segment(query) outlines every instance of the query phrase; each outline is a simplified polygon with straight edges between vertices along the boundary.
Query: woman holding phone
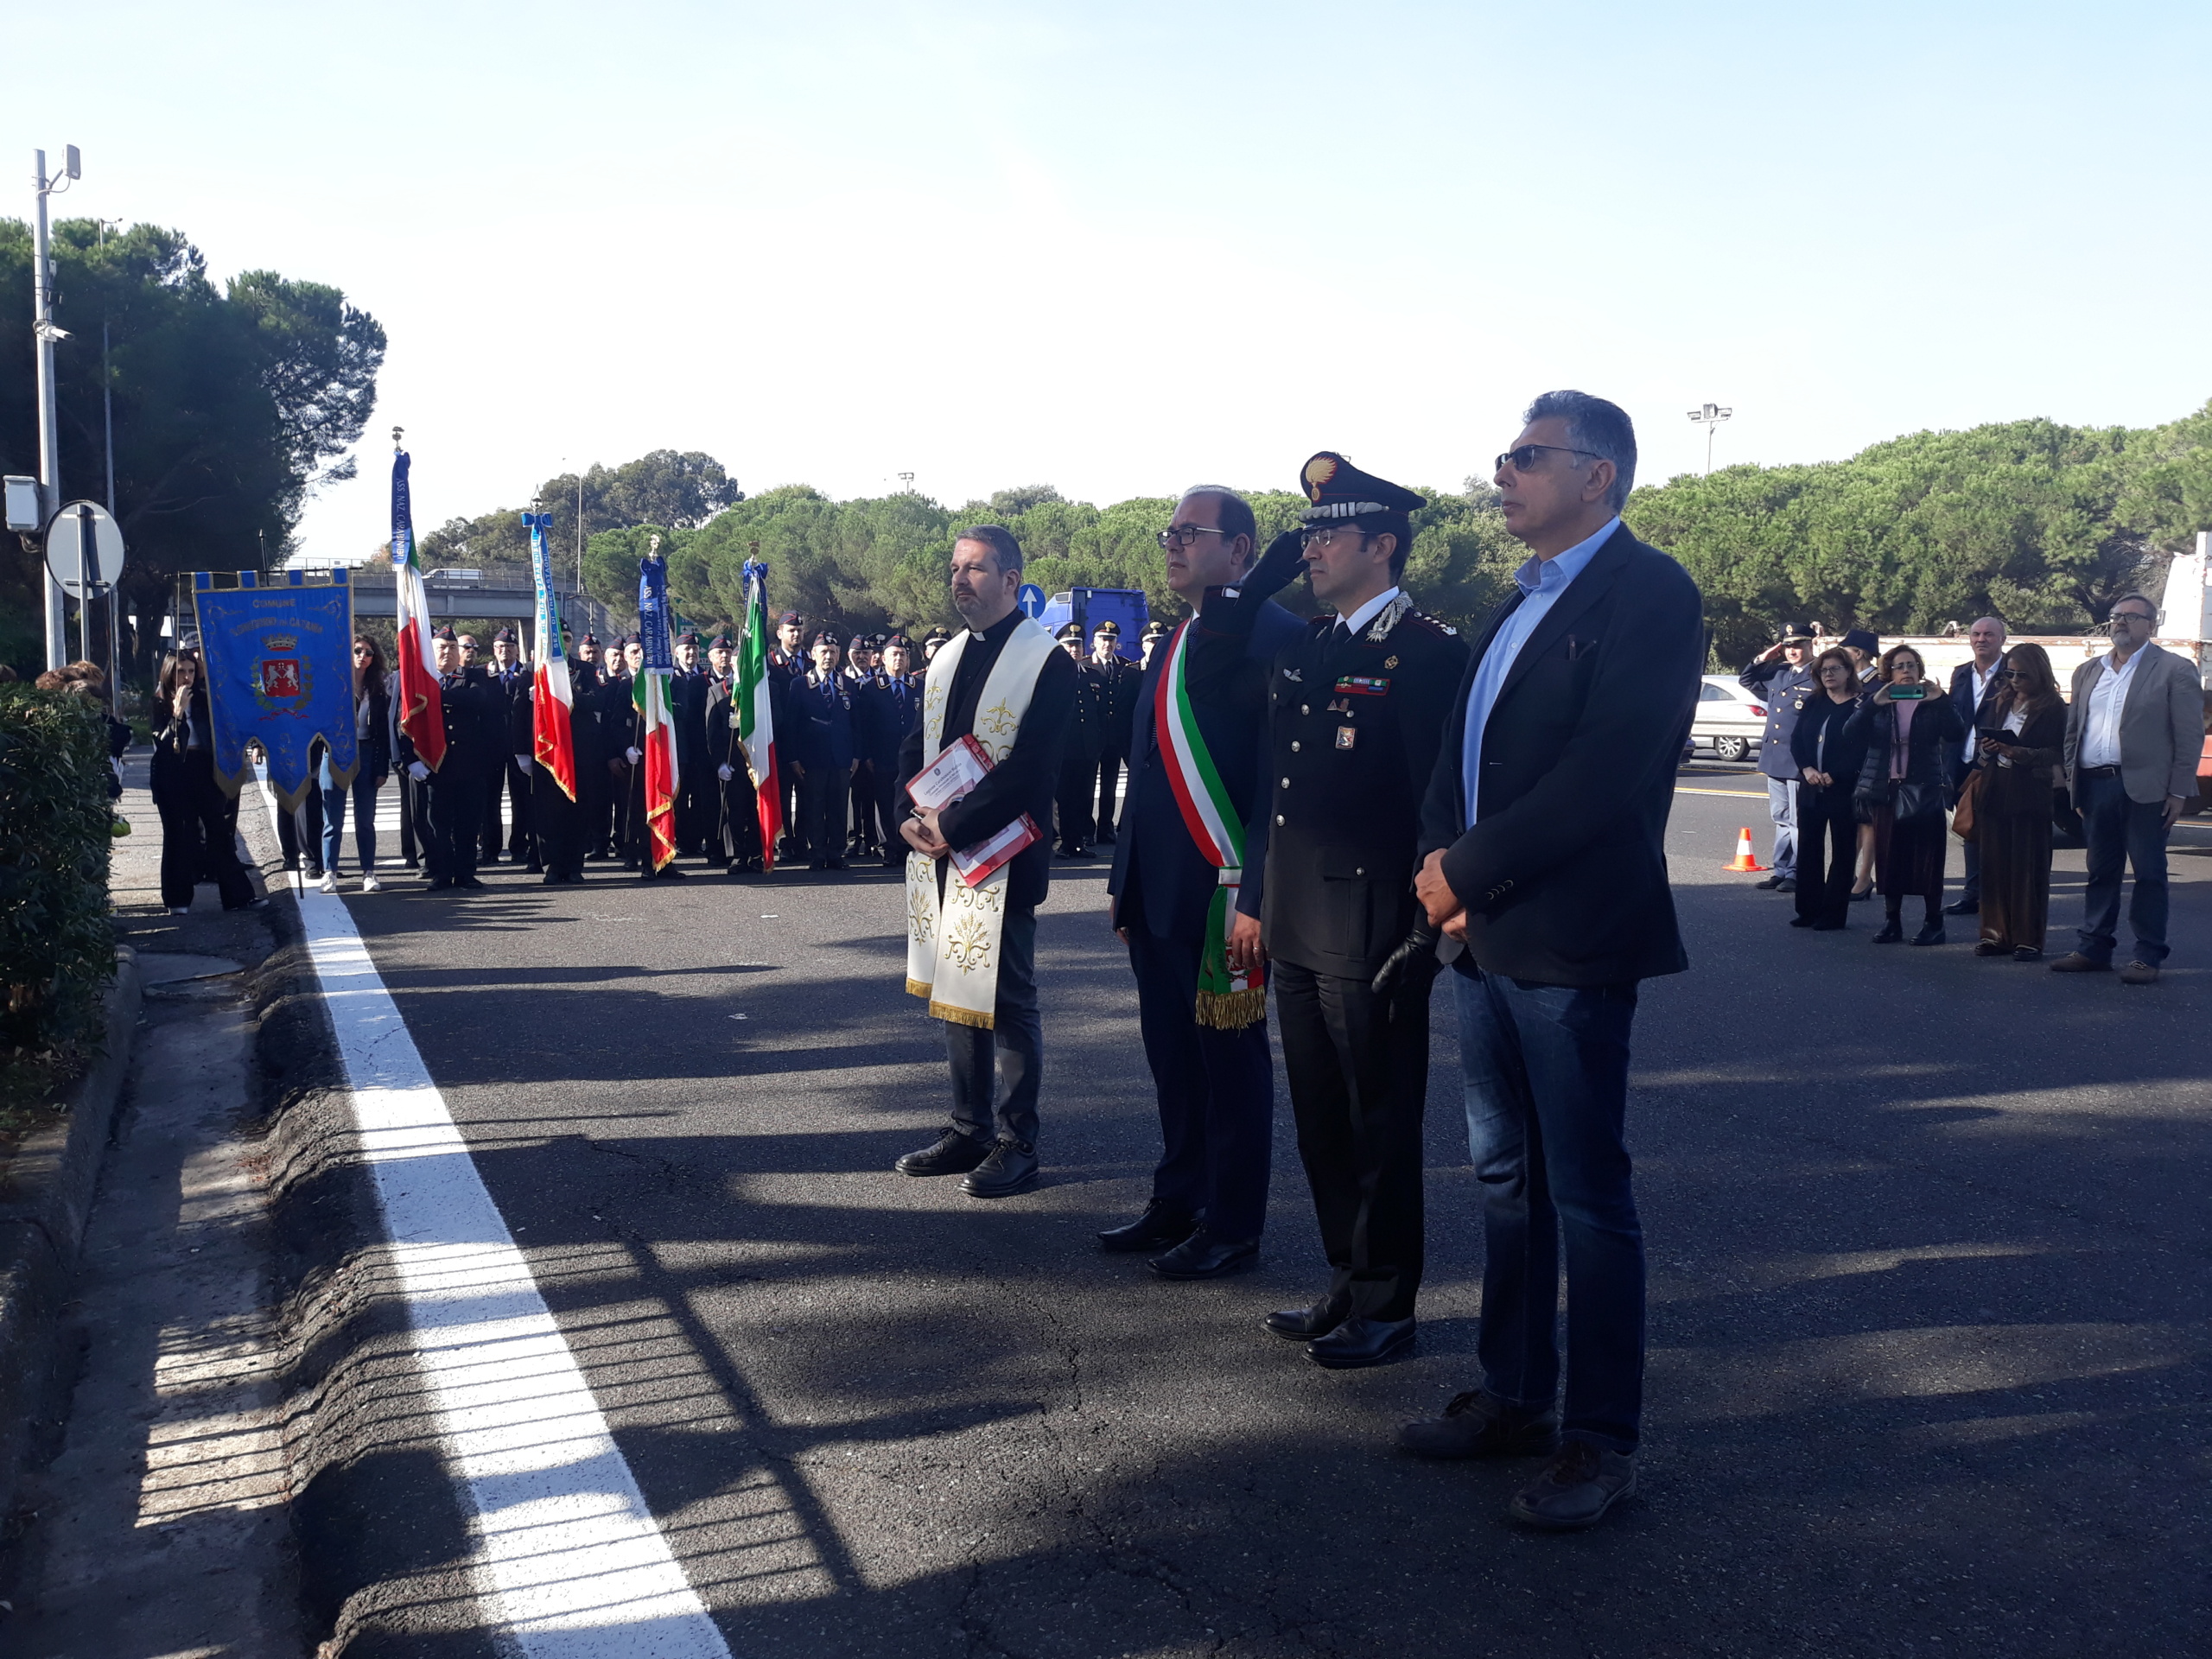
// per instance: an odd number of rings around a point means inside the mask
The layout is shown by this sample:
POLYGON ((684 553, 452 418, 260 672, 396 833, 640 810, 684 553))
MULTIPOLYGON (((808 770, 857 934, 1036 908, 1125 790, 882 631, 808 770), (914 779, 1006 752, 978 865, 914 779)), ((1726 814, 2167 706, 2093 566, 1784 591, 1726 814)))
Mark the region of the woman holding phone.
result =
POLYGON ((1983 718, 1994 723, 1979 736, 1981 776, 1974 814, 1974 832, 1981 856, 1980 936, 1975 955, 2032 962, 2042 957, 2047 923, 2051 860, 2051 801, 2062 753, 2067 714, 2047 655, 2040 646, 2024 643, 2008 652, 1998 677, 2000 692, 1983 718))
POLYGON ((1865 741, 1846 736, 1847 723, 1859 704, 1859 685, 1856 665, 1848 652, 1838 646, 1821 652, 1812 665, 1817 692, 1808 699, 1792 732, 1792 759, 1801 775, 1797 789, 1798 860, 1794 925, 1832 931, 1845 928, 1853 887, 1854 856, 1859 830, 1853 800, 1864 759, 1865 741))
POLYGON ((1867 744, 1853 798, 1857 817, 1874 828, 1877 885, 1885 905, 1886 921, 1872 942, 1887 944, 1903 940, 1902 912, 1905 898, 1917 894, 1924 903, 1924 923, 1910 942, 1916 946, 1945 943, 1941 908, 1948 830, 1944 810, 1947 758, 1959 750, 1965 734, 1961 719, 1948 697, 1927 680, 1921 658, 1910 646, 1900 645, 1881 656, 1876 690, 1845 721, 1847 737, 1867 744))

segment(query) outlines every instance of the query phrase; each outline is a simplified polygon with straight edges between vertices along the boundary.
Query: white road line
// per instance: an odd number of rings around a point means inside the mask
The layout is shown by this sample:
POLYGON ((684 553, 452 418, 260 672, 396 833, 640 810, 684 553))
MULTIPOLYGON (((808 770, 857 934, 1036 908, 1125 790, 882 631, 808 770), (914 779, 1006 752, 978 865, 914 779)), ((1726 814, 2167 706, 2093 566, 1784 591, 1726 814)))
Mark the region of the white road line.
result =
POLYGON ((660 1533, 585 1381, 341 900, 308 889, 297 895, 306 935, 351 1088, 356 1125, 389 1236, 436 1421, 451 1464, 473 1509, 474 1574, 494 1621, 523 1659, 729 1659, 728 1649, 660 1533))

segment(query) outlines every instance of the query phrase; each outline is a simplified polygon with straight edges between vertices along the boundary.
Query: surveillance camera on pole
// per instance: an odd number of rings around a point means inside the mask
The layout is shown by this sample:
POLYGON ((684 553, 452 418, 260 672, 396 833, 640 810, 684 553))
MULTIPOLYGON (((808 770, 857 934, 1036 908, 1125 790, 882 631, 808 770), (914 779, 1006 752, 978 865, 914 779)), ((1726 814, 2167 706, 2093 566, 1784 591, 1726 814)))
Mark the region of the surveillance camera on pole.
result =
POLYGON ((1713 439, 1718 425, 1732 417, 1733 410, 1707 401, 1700 409, 1688 411, 1688 416, 1694 423, 1703 424, 1708 441, 1707 458, 1705 471, 1709 477, 1713 463, 1713 439))

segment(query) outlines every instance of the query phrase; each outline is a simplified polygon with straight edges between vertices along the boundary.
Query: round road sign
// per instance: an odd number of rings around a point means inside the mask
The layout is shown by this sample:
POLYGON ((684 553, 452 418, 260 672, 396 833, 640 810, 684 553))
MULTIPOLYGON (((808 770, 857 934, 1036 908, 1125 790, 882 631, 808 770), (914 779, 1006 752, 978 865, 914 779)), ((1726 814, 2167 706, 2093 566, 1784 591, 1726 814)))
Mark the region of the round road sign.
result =
POLYGON ((80 500, 66 503, 47 524, 44 540, 48 569, 73 599, 82 600, 86 588, 99 595, 116 582, 126 563, 126 548, 119 528, 103 506, 91 501, 80 500))
POLYGON ((1018 591, 1017 603, 1023 614, 1033 620, 1041 617, 1046 604, 1046 597, 1040 587, 1032 583, 1024 583, 1018 591))

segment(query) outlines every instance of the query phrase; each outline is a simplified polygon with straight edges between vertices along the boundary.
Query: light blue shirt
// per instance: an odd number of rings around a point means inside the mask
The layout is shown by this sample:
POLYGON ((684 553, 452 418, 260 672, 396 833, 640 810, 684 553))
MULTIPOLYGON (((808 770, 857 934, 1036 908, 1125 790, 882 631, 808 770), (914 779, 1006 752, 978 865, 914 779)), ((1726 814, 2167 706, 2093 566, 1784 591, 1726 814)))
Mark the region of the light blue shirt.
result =
POLYGON ((1588 538, 1548 560, 1532 556, 1516 570, 1515 578, 1523 597, 1520 605, 1501 624, 1475 673, 1467 703, 1462 765, 1467 827, 1471 829, 1478 819, 1482 744, 1487 721, 1521 649, 1554 606, 1622 523, 1617 515, 1588 538))

